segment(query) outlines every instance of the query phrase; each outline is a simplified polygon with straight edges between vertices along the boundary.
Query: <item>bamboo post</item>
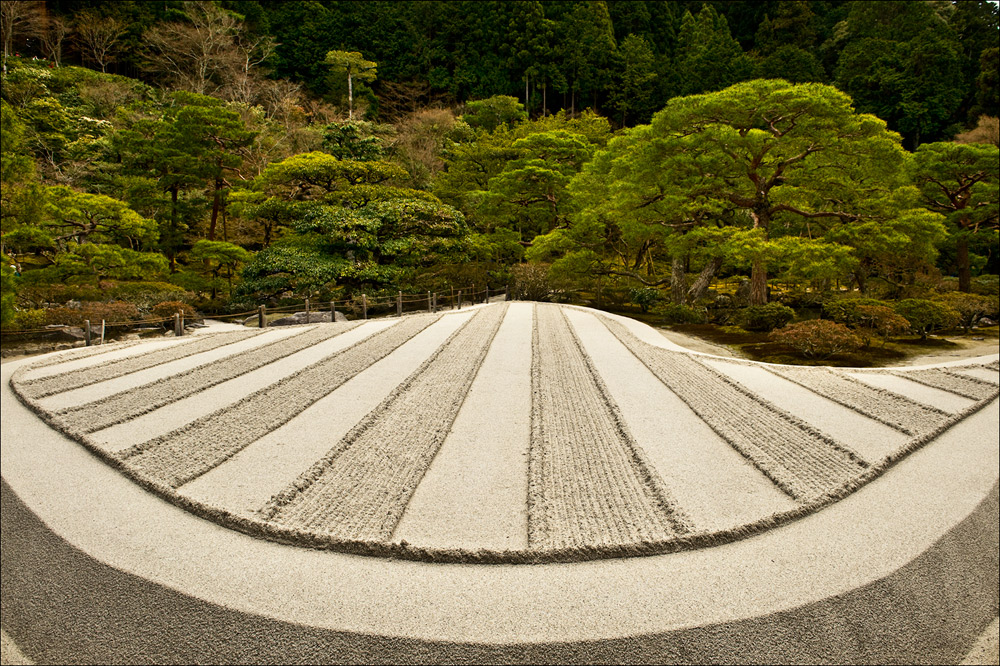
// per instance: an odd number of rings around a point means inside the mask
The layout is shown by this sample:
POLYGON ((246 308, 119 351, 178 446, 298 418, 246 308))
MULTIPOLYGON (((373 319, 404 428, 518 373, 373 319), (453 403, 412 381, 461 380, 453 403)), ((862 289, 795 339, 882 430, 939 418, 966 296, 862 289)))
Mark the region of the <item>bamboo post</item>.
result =
POLYGON ((438 307, 437 304, 437 294, 438 293, 434 292, 432 298, 432 312, 437 312, 438 307))
POLYGON ((175 336, 183 336, 183 327, 182 320, 180 312, 176 312, 174 316, 174 330, 175 336))
POLYGON ((266 309, 264 305, 260 305, 258 311, 258 320, 259 328, 263 329, 267 327, 266 313, 266 309))
POLYGON ((90 319, 84 321, 84 327, 85 345, 90 347, 92 343, 91 328, 90 319))
POLYGON ((457 308, 461 310, 462 300, 462 292, 463 291, 459 290, 457 298, 457 308))
POLYGON ((362 293, 362 309, 363 319, 367 321, 367 302, 366 295, 362 293))
POLYGON ((103 345, 105 340, 105 337, 106 323, 104 319, 102 319, 101 328, 101 333, 100 344, 103 345))
POLYGON ((428 312, 433 312, 432 299, 432 295, 430 291, 428 291, 427 296, 428 312))
POLYGON ((311 322, 310 313, 310 299, 307 297, 305 301, 306 324, 311 322))
POLYGON ((402 292, 398 290, 397 301, 397 316, 402 316, 402 292))

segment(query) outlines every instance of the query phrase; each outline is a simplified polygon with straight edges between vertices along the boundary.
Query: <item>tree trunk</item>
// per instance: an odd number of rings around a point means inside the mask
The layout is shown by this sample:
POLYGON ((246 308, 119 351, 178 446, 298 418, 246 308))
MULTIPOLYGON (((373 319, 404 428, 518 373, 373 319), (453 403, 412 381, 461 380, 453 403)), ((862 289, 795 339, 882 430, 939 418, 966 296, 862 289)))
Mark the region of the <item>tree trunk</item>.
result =
POLYGON ((353 121, 353 94, 352 77, 349 68, 347 74, 348 81, 349 103, 349 119, 353 121))
POLYGON ((722 257, 713 257, 705 266, 693 284, 688 290, 687 295, 687 301, 692 304, 704 297, 711 283, 715 273, 721 268, 723 261, 722 257))
POLYGON ((751 283, 750 304, 755 306, 759 305, 763 305, 767 303, 767 278, 766 269, 762 258, 755 258, 752 263, 751 276, 751 283))
POLYGON ((216 177, 215 182, 214 196, 209 228, 207 238, 210 241, 215 241, 217 222, 221 205, 221 195, 223 183, 221 177, 216 177))
POLYGON ((671 302, 675 304, 683 304, 685 300, 685 294, 687 290, 686 277, 684 270, 683 257, 675 255, 672 259, 671 268, 671 302))
POLYGON ((959 292, 969 293, 971 290, 971 269, 969 255, 968 238, 964 235, 960 233, 957 237, 956 242, 956 261, 958 266, 959 288, 959 292))

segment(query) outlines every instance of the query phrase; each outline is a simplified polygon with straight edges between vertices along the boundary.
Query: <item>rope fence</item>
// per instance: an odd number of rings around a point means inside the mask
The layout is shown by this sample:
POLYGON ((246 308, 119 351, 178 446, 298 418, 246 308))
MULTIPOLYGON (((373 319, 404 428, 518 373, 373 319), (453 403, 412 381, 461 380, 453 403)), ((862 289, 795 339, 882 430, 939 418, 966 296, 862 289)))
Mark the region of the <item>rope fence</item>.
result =
MULTIPOLYGON (((418 312, 436 312, 489 302, 493 298, 503 295, 505 300, 509 300, 509 290, 506 285, 501 289, 482 288, 477 290, 475 283, 467 288, 446 292, 404 293, 400 290, 395 297, 370 298, 365 294, 338 301, 317 302, 307 298, 301 303, 268 308, 262 304, 256 310, 205 317, 213 320, 249 325, 254 317, 258 327, 267 328, 269 315, 306 313, 307 322, 311 322, 313 314, 329 313, 330 321, 336 321, 338 312, 348 319, 364 319, 394 316, 418 312)), ((175 336, 185 335, 185 314, 177 311, 173 316, 109 322, 102 319, 99 323, 86 319, 82 326, 64 325, 52 325, 41 328, 25 329, 7 329, 0 331, 0 336, 7 339, 23 336, 27 338, 82 328, 85 345, 103 344, 108 329, 144 329, 155 326, 172 326, 175 336)))

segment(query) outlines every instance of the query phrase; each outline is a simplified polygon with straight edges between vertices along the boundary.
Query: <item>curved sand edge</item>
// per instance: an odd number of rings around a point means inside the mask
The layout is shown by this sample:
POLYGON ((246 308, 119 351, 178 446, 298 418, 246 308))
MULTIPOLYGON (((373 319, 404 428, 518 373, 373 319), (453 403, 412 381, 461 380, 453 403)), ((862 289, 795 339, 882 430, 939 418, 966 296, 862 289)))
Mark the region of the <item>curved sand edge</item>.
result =
MULTIPOLYGON (((342 538, 276 525, 252 516, 239 515, 180 493, 172 487, 136 473, 115 456, 95 445, 88 438, 66 428, 36 401, 23 394, 20 386, 12 382, 15 392, 21 400, 55 428, 82 443, 96 455, 146 489, 195 514, 241 532, 275 541, 350 553, 434 562, 511 564, 580 561, 606 558, 657 555, 695 548, 709 547, 745 538, 801 518, 835 502, 875 479, 898 461, 990 403, 992 398, 970 406, 930 431, 925 432, 848 482, 792 508, 720 530, 705 530, 689 535, 662 540, 650 540, 622 545, 603 544, 539 550, 515 550, 476 548, 422 547, 413 544, 342 538)), ((652 329, 638 322, 614 315, 602 315, 586 308, 572 307, 574 311, 589 312, 622 322, 636 335, 659 346, 678 348, 665 341, 652 329)), ((20 366, 14 378, 29 366, 20 366)), ((749 361, 736 362, 759 365, 749 361)))
POLYGON ((997 610, 997 589, 987 582, 997 580, 997 485, 973 512, 917 558, 890 575, 846 593, 786 611, 743 620, 612 639, 565 642, 490 644, 453 641, 433 641, 330 630, 277 620, 207 602, 103 564, 52 533, 3 482, 2 499, 3 624, 25 655, 39 663, 107 663, 130 662, 218 663, 239 662, 272 663, 444 662, 485 663, 600 662, 620 663, 641 661, 739 663, 835 662, 860 663, 958 663, 997 610))

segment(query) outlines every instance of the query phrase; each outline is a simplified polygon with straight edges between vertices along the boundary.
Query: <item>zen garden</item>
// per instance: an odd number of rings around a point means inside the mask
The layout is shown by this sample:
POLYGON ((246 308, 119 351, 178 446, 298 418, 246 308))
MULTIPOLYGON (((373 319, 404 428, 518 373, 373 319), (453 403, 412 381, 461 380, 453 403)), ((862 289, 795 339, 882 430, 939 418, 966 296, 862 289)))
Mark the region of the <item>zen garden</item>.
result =
POLYGON ((1000 7, 990 0, 567 2, 172 0, 153 3, 2 0, 0 327, 3 361, 3 663, 637 663, 995 663, 997 651, 1000 375, 1000 7))

